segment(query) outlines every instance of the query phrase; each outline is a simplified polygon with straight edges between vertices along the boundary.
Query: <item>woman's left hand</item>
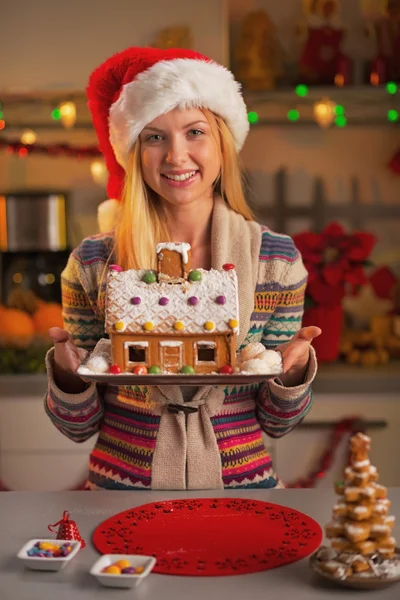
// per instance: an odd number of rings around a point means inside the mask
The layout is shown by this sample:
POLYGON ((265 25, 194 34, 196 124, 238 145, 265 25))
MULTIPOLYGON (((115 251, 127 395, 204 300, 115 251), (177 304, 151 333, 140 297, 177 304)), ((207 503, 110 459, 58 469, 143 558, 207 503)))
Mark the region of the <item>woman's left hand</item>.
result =
POLYGON ((310 346, 314 338, 318 337, 322 332, 321 328, 314 326, 309 326, 300 329, 293 337, 290 341, 276 347, 275 350, 280 352, 282 356, 284 374, 279 377, 285 387, 291 387, 299 385, 303 383, 307 371, 310 354, 310 346))

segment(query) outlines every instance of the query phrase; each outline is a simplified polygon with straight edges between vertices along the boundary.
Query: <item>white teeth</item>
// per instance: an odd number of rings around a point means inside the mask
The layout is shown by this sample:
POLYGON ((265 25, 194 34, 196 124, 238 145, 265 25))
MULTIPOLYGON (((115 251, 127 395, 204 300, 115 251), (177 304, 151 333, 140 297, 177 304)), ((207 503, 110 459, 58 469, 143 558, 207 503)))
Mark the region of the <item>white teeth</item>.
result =
POLYGON ((165 174, 165 176, 169 179, 176 181, 182 181, 186 180, 195 175, 197 171, 192 171, 192 172, 180 175, 169 175, 165 174))

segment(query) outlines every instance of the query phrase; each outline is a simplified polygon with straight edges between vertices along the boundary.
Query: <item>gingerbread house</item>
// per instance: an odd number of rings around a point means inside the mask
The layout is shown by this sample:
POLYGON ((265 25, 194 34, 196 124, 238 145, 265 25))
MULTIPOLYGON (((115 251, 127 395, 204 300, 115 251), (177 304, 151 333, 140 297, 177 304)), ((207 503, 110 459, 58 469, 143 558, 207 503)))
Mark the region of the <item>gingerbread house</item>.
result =
POLYGON ((190 245, 185 243, 164 243, 156 246, 158 271, 140 270, 123 271, 115 264, 109 268, 107 282, 106 329, 111 341, 113 363, 119 366, 122 372, 133 372, 136 367, 143 365, 153 373, 199 373, 226 372, 235 368, 236 340, 239 323, 238 286, 234 265, 223 265, 221 270, 190 269, 190 245))

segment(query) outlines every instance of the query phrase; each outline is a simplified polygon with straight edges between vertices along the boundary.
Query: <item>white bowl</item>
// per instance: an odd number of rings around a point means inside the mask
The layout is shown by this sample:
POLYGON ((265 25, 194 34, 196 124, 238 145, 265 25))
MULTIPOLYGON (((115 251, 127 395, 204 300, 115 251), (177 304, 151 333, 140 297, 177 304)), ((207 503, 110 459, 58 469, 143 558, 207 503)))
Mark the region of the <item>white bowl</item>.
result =
POLYGON ((100 557, 91 568, 90 573, 104 586, 109 587, 130 588, 135 587, 140 584, 142 580, 148 576, 156 563, 156 558, 149 556, 121 554, 107 554, 100 557), (131 566, 136 568, 140 566, 144 567, 144 571, 140 574, 118 574, 102 573, 103 569, 122 559, 128 560, 131 566))
POLYGON ((80 541, 71 540, 49 539, 32 539, 25 544, 18 553, 17 556, 23 563, 27 567, 34 570, 53 571, 58 571, 64 568, 67 563, 77 554, 81 546, 80 541), (72 551, 65 557, 44 557, 28 556, 28 551, 38 542, 48 542, 54 545, 61 546, 67 543, 72 547, 72 551))

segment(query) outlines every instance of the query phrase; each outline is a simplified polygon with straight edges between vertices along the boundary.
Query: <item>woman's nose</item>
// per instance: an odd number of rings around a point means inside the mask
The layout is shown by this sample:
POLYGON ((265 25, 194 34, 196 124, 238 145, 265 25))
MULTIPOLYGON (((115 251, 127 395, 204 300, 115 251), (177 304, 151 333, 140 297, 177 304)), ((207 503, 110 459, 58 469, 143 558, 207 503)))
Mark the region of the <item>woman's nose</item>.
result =
POLYGON ((183 164, 187 159, 187 149, 185 144, 182 140, 171 140, 171 141, 167 150, 166 161, 168 164, 177 165, 177 166, 183 164))

